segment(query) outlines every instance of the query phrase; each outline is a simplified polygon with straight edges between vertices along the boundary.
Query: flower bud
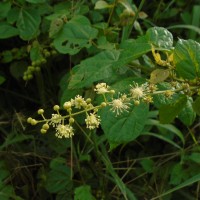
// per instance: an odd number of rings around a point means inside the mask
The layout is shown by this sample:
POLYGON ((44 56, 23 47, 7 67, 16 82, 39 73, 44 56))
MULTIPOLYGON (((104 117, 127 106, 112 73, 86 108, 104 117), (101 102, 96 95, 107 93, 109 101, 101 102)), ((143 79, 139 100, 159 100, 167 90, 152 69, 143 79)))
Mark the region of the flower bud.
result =
POLYGON ((32 124, 30 125, 36 125, 38 122, 34 119, 32 119, 30 123, 32 124))
POLYGON ((44 113, 44 110, 43 109, 39 109, 38 112, 39 116, 40 115, 44 113))
POLYGON ((106 102, 102 102, 101 105, 103 107, 105 107, 107 105, 106 102))
POLYGON ((30 116, 27 120, 27 123, 31 123, 32 119, 30 116))
POLYGON ((73 120, 75 119, 71 117, 69 120, 69 122, 70 124, 74 123, 75 120, 73 120))
POLYGON ((45 134, 47 131, 48 130, 42 129, 39 131, 43 134, 45 134))
POLYGON ((56 111, 57 111, 61 108, 57 105, 56 105, 52 108, 56 111))
POLYGON ((87 104, 91 103, 91 98, 87 98, 86 101, 86 103, 89 103, 87 104))
POLYGON ((135 106, 137 106, 141 103, 140 102, 139 100, 135 100, 134 103, 135 106))
POLYGON ((49 129, 49 125, 46 123, 47 124, 43 124, 42 129, 47 130, 49 129))
POLYGON ((115 94, 115 90, 110 90, 111 95, 112 94, 115 94))

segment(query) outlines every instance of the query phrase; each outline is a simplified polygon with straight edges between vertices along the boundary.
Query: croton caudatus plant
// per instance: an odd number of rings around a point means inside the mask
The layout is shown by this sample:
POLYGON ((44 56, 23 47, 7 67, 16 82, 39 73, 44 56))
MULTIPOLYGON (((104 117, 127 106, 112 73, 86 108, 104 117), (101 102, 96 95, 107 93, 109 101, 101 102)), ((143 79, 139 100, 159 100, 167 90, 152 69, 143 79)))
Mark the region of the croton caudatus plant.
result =
MULTIPOLYGON (((25 125, 20 121, 23 126, 25 134, 19 140, 18 133, 8 139, 0 148, 2 151, 15 141, 31 140, 35 150, 41 151, 30 155, 42 160, 34 172, 37 176, 35 193, 36 199, 103 200, 120 199, 124 200, 155 199, 171 199, 180 198, 188 193, 181 189, 196 183, 196 187, 192 188, 198 195, 200 186, 200 172, 199 167, 200 159, 199 136, 196 130, 199 126, 200 106, 200 44, 194 39, 179 37, 167 28, 157 26, 144 20, 149 16, 142 9, 145 4, 145 0, 138 1, 124 0, 90 0, 57 1, 53 0, 5 0, 0 2, 0 40, 10 47, 0 52, 0 63, 9 67, 8 73, 21 85, 16 89, 24 88, 29 92, 17 95, 35 104, 34 109, 27 111, 25 125), (181 190, 178 197, 170 196, 173 192, 181 190), (15 46, 8 41, 17 41, 15 46)), ((6 162, 0 162, 0 171, 5 174, 0 177, 0 194, 7 182, 12 183, 8 186, 13 189, 12 182, 7 180, 14 175, 6 171, 6 162)), ((0 73, 0 84, 6 83, 6 76, 0 73)), ((6 200, 13 197, 14 193, 10 194, 6 200)))
MULTIPOLYGON (((42 122, 41 133, 46 134, 51 125, 55 130, 55 136, 59 138, 71 138, 76 132, 72 125, 76 123, 76 116, 83 113, 86 126, 90 131, 99 128, 100 125, 111 146, 129 142, 135 139, 141 134, 151 134, 147 132, 143 132, 150 118, 151 108, 153 104, 153 110, 158 109, 158 113, 160 122, 165 124, 170 123, 176 118, 180 119, 185 125, 190 125, 194 122, 196 114, 200 114, 199 108, 200 98, 198 97, 200 84, 199 73, 200 66, 198 53, 200 49, 200 44, 195 41, 179 39, 177 43, 173 47, 173 36, 167 29, 160 27, 154 27, 148 29, 145 35, 134 40, 130 39, 125 41, 120 44, 119 48, 112 50, 105 50, 92 57, 86 59, 72 69, 71 75, 67 84, 68 92, 76 90, 79 91, 85 87, 92 88, 93 93, 92 98, 84 98, 81 93, 77 93, 73 98, 62 96, 61 101, 61 106, 57 105, 53 107, 54 112, 49 119, 45 117, 45 112, 42 108, 38 110, 38 114, 42 117, 38 119, 28 118, 28 123, 35 125, 42 122), (132 75, 128 70, 129 65, 137 66, 132 75), (144 63, 140 64, 140 58, 144 58, 144 63)), ((183 137, 179 135, 180 139, 184 142, 183 137)), ((62 45, 62 49, 67 48, 66 46, 62 45)), ((58 52, 61 46, 57 47, 58 52)))

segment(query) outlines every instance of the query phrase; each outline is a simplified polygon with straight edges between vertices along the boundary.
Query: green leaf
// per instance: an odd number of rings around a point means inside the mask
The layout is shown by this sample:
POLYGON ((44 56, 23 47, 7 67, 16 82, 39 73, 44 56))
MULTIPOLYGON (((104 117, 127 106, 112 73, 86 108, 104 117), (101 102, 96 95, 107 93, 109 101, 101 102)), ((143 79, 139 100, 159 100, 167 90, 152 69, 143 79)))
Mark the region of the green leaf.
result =
POLYGON ((114 68, 118 68, 122 67, 132 61, 151 51, 151 45, 150 45, 147 37, 146 36, 142 36, 135 40, 130 39, 128 40, 127 40, 120 44, 121 52, 119 59, 115 64, 114 62, 114 68))
POLYGON ((4 23, 0 23, 0 39, 4 39, 9 38, 15 36, 17 36, 19 32, 20 31, 16 30, 18 29, 8 24, 4 23))
POLYGON ((160 122, 163 123, 171 123, 184 107, 186 105, 187 101, 187 97, 184 95, 181 96, 181 97, 172 104, 168 105, 164 105, 159 108, 159 114, 160 122))
POLYGON ((194 111, 192 106, 193 100, 192 98, 189 98, 188 97, 187 102, 183 109, 179 114, 178 117, 184 125, 188 126, 192 125, 196 117, 196 113, 194 111))
POLYGON ((25 1, 33 4, 38 4, 45 3, 47 1, 45 0, 27 0, 25 1))
POLYGON ((8 0, 7 2, 0 2, 0 19, 1 19, 6 17, 8 13, 11 8, 11 4, 8 0))
POLYGON ((24 9, 24 8, 20 10, 19 16, 17 21, 17 25, 19 32, 19 36, 24 40, 29 40, 35 37, 36 37, 39 32, 39 27, 41 20, 41 18, 37 10, 37 9, 32 8, 28 9, 24 9))
POLYGON ((200 75, 199 73, 200 67, 200 44, 195 41, 191 40, 185 40, 179 39, 175 47, 174 54, 174 62, 176 69, 177 72, 180 77, 187 79, 194 79, 200 75))
POLYGON ((71 170, 66 165, 61 163, 61 165, 57 165, 57 167, 49 172, 47 175, 46 183, 45 186, 48 192, 53 193, 60 193, 66 191, 70 191, 72 187, 71 177, 70 176, 70 172, 71 170))
POLYGON ((113 63, 118 60, 120 52, 116 50, 111 50, 113 51, 105 51, 98 54, 93 57, 92 57, 81 62, 81 64, 74 67, 72 71, 73 71, 69 84, 68 88, 81 88, 86 86, 90 86, 93 82, 101 80, 107 78, 111 77, 113 75, 112 64, 113 63))
POLYGON ((99 37, 97 42, 98 44, 98 48, 100 49, 111 50, 115 49, 115 44, 113 44, 107 41, 106 37, 104 36, 100 36, 102 37, 99 37))
POLYGON ((195 112, 199 115, 200 115, 200 97, 197 97, 193 104, 192 105, 195 112))
POLYGON ((0 85, 4 83, 6 79, 2 76, 0 74, 0 85))
POLYGON ((148 39, 149 42, 159 47, 168 49, 172 47, 173 45, 173 35, 166 29, 162 27, 153 27, 148 29, 146 35, 148 39))
POLYGON ((86 86, 90 86, 94 82, 110 78, 114 76, 117 72, 117 69, 122 68, 130 62, 148 52, 151 51, 151 47, 145 37, 140 37, 139 39, 135 40, 128 40, 122 43, 120 46, 123 49, 119 50, 116 50, 104 51, 94 56, 83 61, 72 69, 72 74, 69 85, 69 88, 82 88, 86 86))
POLYGON ((70 21, 65 24, 54 40, 54 45, 57 50, 61 53, 73 55, 79 52, 83 47, 89 48, 91 45, 91 40, 95 39, 98 33, 97 29, 93 28, 92 27, 89 21, 86 17, 82 16, 77 16, 76 14, 70 21))
POLYGON ((101 110, 99 113, 102 120, 101 125, 107 138, 110 143, 119 143, 117 144, 126 143, 132 141, 140 135, 144 127, 145 123, 147 119, 148 110, 148 106, 147 105, 142 103, 138 106, 132 107, 126 113, 125 111, 120 115, 118 116, 110 110, 111 108, 112 107, 107 107, 101 110))
POLYGON ((75 193, 74 200, 95 200, 95 198, 92 194, 91 191, 91 187, 87 185, 83 185, 85 186, 82 186, 75 188, 75 193))

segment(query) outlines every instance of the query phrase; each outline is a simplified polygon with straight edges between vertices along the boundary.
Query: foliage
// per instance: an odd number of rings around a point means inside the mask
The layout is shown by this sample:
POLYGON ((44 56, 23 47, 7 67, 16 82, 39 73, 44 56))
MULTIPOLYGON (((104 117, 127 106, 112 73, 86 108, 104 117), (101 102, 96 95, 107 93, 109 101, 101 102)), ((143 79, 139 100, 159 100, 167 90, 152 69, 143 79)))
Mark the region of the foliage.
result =
POLYGON ((0 89, 1 93, 0 106, 0 127, 1 133, 0 142, 0 199, 45 199, 74 199, 78 200, 119 199, 131 200, 144 199, 199 199, 200 168, 199 124, 200 106, 200 53, 199 28, 200 18, 198 0, 191 4, 182 0, 174 1, 154 1, 110 0, 106 1, 96 0, 89 1, 75 0, 71 1, 37 0, 5 0, 0 3, 0 89))

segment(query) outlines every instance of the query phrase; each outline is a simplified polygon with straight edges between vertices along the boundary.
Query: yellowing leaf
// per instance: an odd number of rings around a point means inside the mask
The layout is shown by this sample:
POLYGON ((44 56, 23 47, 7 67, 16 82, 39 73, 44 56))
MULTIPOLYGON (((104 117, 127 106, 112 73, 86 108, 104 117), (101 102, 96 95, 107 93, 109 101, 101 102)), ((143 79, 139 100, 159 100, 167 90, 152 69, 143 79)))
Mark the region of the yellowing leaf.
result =
POLYGON ((101 1, 97 1, 95 5, 95 9, 103 9, 108 8, 113 6, 111 5, 110 5, 105 1, 99 0, 101 1))
POLYGON ((154 84, 162 82, 168 78, 169 74, 169 70, 159 69, 154 70, 151 74, 150 78, 150 82, 154 84))

